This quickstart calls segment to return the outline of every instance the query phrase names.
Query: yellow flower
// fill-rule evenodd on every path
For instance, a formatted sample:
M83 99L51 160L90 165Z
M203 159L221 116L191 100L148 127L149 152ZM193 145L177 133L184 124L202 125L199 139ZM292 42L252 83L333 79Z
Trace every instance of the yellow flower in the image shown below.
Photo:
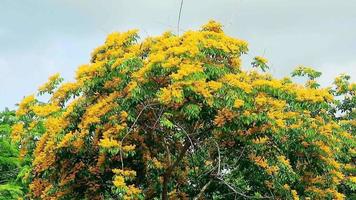
M270 175L272 175L278 173L279 169L279 167L277 166L268 166L266 170L266 172Z
M214 91L216 91L220 89L223 85L221 82L214 81L211 81L207 82L208 87L212 89Z
M231 66L236 69L240 69L241 65L241 59L239 57L235 57L231 59Z
M56 105L52 104L47 104L45 105L36 105L32 107L32 109L37 116L41 117L45 117L51 114L59 111L60 109L60 107Z
M260 156L256 156L255 154L249 154L248 156L250 160L254 161L256 165L257 165L265 169L267 169L269 165L268 164L266 159Z
M60 73L57 73L49 77L48 81L46 83L39 87L38 91L41 93L49 92L53 92L52 91L58 83L62 80L59 74Z
M84 128L88 128L89 125L94 124L100 122L100 117L104 115L114 108L117 104L116 105L115 99L120 96L120 93L116 92L114 92L109 95L102 98L96 103L89 106L86 111L81 122L80 127L86 129Z
M162 53L158 53L154 54L150 54L149 61L150 59L150 63L154 63L163 62L165 59L165 55Z
M104 148L108 148L119 147L121 146L121 142L118 141L113 139L105 138L103 139L101 139L99 143L99 147L100 146Z
M121 113L120 111L120 117L122 121L126 121L127 117L128 117L128 113L126 111L122 111Z
M226 84L230 85L234 87L237 87L241 89L247 93L249 93L253 90L252 89L251 85L245 82L239 80L240 77L238 75L234 74L227 74L223 76L220 81L221 82L228 83Z
M202 26L202 30L205 31L210 31L219 33L223 32L222 29L222 25L219 23L213 20L210 20L208 23Z
M195 73L199 72L203 72L203 68L199 65L189 64L182 64L179 68L178 72L171 75L170 76L171 78L175 80L175 81L180 80L189 75Z
M74 136L72 132L67 133L64 137L63 137L61 141L57 146L57 148L61 148L69 146L68 145L68 144L73 137Z
M290 186L288 184L284 184L283 187L284 189L289 190L290 190Z
M30 111L29 110L30 104L34 103L35 101L35 99L34 95L30 95L26 97L20 102L18 110L16 111L16 115L19 116L25 115L25 114Z
M166 104L168 104L172 102L173 101L177 102L181 102L183 97L183 92L179 85L171 85L167 88L162 88L160 94L158 95L158 99L162 102Z
M50 100L54 103L59 103L63 101L67 98L69 94L78 90L80 86L81 85L77 82L73 83L67 83L63 84L55 91Z
M239 108L244 105L244 101L240 99L235 99L234 103L234 107L237 108Z
M126 187L125 181L123 176L115 176L113 183L117 188L122 188Z
M260 56L256 56L255 59L257 61L261 63L266 65L268 62L269 61L265 58Z
M267 86L272 88L279 89L283 87L282 83L280 82L282 81L276 80L267 80L259 79L261 80L257 80L252 83L253 87L258 87Z
M115 169L111 170L114 171L112 172L118 175L123 175L121 176L132 178L136 176L136 171L130 170Z
M289 161L285 156L281 155L282 156L277 156L279 162L288 167L291 168L290 162Z
M104 88L108 89L110 88L114 88L118 86L121 82L121 79L117 77L113 78L112 80L108 81L104 84Z
M122 149L124 152L129 152L135 150L135 147L137 146L133 145L125 145L127 146L123 146Z
M163 167L162 163L155 158L153 158L152 163L153 161L153 166L154 164L155 168L160 169L164 168Z
M134 186L135 185L130 185L130 187L129 185L126 193L126 196L132 196L137 195L141 193L141 190Z
M299 200L299 198L298 194L296 190L291 190L292 195L293 199L294 200Z
M193 90L197 93L201 95L206 99L210 99L208 98L212 97L212 95L208 87L207 86L206 82L202 81L196 81L193 85Z
M136 81L131 81L127 86L127 92L130 94L137 86L138 85Z
M21 138L24 132L24 127L23 123L17 123L13 125L12 128L11 137L13 141L18 142Z
M254 139L251 141L255 144L265 144L269 139L269 138L265 136L266 137L262 137L255 139Z

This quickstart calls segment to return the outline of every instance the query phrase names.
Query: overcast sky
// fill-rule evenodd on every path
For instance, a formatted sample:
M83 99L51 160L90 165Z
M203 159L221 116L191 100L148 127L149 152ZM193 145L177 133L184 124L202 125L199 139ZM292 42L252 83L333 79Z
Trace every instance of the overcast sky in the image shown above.
M25 0L0 0L0 110L6 107L15 108L14 104L21 100L23 96L33 93L52 74L58 72L67 80L72 80L76 69L80 65L88 62L91 51L103 43L107 34L116 31L123 31L134 28L139 28L141 37L157 35L166 30L176 30L180 0ZM337 74L346 73L351 75L355 82L356 72L356 0L184 0L181 21L181 30L197 29L211 18L223 23L226 34L249 41L250 53L244 59L244 64L249 65L252 56L263 55L269 59L272 73L279 78L288 75L296 65L301 64L314 67L323 72L323 76L320 80L323 85L328 85Z

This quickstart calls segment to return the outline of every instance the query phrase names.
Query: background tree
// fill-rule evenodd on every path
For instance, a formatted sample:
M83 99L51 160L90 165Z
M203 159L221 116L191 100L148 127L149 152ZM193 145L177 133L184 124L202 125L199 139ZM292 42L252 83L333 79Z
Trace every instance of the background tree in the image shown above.
M12 143L10 139L11 127L15 121L15 113L7 109L3 110L5 111L0 112L0 200L16 199L22 196L22 189L16 180L18 172L19 172L20 162L18 158L19 154L17 146Z
M279 80L266 73L268 62L265 58L257 57L252 62L253 70L248 71L241 68L240 56L248 51L247 42L225 35L219 23L211 21L198 31L187 31L181 37L169 32L157 37L150 37L140 41L136 30L110 34L105 43L94 51L90 63L79 67L74 82L63 83L59 75L52 76L46 84L40 87L38 95L49 93L51 98L46 102L39 102L33 94L23 99L16 112L19 122L13 126L12 137L21 145L22 156L30 163L31 169L26 177L29 183L27 198L36 199L229 199L265 198L270 199L343 199L355 190L355 170L354 105L347 102L354 101L355 85L341 80L348 92L342 102L333 98L336 94L332 88L322 88L314 81L321 74L308 68L298 68L292 76L309 75L310 81L305 86L295 83L289 78Z

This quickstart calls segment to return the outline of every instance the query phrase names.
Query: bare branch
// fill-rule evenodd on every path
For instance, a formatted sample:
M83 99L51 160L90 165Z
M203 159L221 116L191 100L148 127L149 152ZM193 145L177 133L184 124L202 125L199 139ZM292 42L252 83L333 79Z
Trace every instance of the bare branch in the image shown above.
M179 37L180 25L181 15L183 4L183 0L181 0L181 2L179 12L177 24L177 34Z
M199 200L201 198L205 191L211 183L213 181L211 180L203 186L199 193L193 200Z
M218 153L218 173L216 174L220 175L221 173L221 160L220 149L218 143L214 140L213 140L217 147Z

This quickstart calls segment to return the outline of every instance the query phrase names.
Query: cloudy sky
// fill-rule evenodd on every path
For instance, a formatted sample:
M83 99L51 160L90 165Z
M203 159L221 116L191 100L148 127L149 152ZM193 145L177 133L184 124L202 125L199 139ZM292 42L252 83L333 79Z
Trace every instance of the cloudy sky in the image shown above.
M33 93L51 74L58 72L67 80L72 80L76 68L80 65L88 62L91 51L96 47L102 44L107 34L116 31L123 31L133 28L138 28L142 37L157 35L163 31L170 30L176 31L178 12L181 0L6 0L0 0L0 110L6 107L14 108L15 102L19 102L23 96ZM210 19L215 19L224 25L226 33L232 36L247 40L250 45L249 55L244 57L247 66L253 56L262 55L269 59L272 73L279 78L288 75L296 65L301 64L314 67L323 72L323 76L319 81L324 85L331 83L334 76L341 73L349 73L355 82L356 72L356 0L196 0L185 0L182 13L181 26L182 31L190 29L197 29Z

